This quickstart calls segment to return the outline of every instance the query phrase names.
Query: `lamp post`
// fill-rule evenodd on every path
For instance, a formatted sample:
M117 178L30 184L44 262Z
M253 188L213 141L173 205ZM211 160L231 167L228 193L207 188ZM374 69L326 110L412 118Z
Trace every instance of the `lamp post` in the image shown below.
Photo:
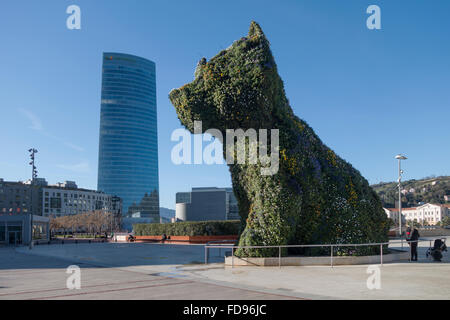
M399 173L398 182L399 202L399 234L400 240L402 237L402 212L401 193L401 180L403 171L401 169L401 160L405 160L408 158L400 154L399 154L394 157L397 159L398 159L398 167Z
M33 239L33 196L34 182L37 177L37 172L35 164L35 154L39 151L33 148L31 148L27 151L30 153L30 158L31 160L29 164L32 166L32 177L30 185L31 194L30 199L31 203L30 208L30 238L29 249L32 249Z

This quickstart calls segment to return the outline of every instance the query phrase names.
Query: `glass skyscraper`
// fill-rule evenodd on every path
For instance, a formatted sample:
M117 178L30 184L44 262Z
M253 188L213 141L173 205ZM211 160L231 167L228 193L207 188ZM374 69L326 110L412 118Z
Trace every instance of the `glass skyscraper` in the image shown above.
M103 60L99 148L98 185L98 190L121 197L123 201L123 213L139 213L143 217L152 217L159 219L158 149L157 140L157 119L155 63L143 58L127 54L115 53L103 53Z

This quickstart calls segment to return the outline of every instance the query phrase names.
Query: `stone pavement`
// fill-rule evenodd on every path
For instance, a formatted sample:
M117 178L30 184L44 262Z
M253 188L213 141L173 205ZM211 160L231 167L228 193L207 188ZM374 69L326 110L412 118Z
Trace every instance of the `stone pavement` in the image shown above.
M9 248L0 248L0 299L85 299L89 300L100 299L189 299L197 300L216 299L262 300L269 299L296 299L287 295L270 294L260 290L239 289L232 286L226 286L202 282L190 278L170 268L164 268L165 272L150 269L146 267L134 269L130 267L105 267L95 264L85 263L80 260L74 262L63 259L33 254L28 254ZM67 279L70 275L66 273L66 268L74 263L81 268L81 289L68 290L66 286Z
M277 267L252 267L246 266L233 268L229 267L224 268L222 264L211 264L207 268L199 266L183 266L182 270L191 276L204 281L211 281L215 283L232 283L244 286L256 286L269 290L276 290L292 296L315 299L442 299L446 300L450 299L450 252L444 252L442 262L436 262L426 258L426 252L429 246L429 242L420 242L418 250L419 262L412 262L390 263L379 266L381 285L380 289L368 289L367 282L369 276L368 265L336 266L332 268L327 266ZM401 249L400 245L397 243L390 248ZM450 244L449 237L446 244ZM410 248L405 245L404 249Z
M204 245L174 245L135 243L118 244L114 243L55 245L43 245L34 247L31 251L27 247L11 248L0 248L0 299L258 299L444 299L450 299L450 254L445 252L443 262L438 263L425 259L425 252L429 244L424 242L419 245L419 262L412 262L385 264L379 267L381 288L371 290L367 288L368 266L337 266L333 268L325 266L283 267L225 267L223 263L223 249L220 257L217 251L210 254L211 264L204 265ZM81 290L67 290L66 285L66 268L72 264L77 264L81 269Z

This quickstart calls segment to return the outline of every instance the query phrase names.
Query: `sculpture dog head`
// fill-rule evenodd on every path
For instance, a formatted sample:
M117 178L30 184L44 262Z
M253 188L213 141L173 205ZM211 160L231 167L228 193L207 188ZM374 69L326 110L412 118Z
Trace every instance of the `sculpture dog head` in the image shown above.
M271 115L274 105L278 105L284 98L285 94L279 94L283 87L282 81L278 75L275 62L269 47L269 43L260 27L256 22L251 22L248 36L234 42L231 46L208 61L204 57L200 60L195 71L195 78L192 82L170 92L169 97L175 108L181 122L189 131L193 132L194 126L194 121L203 121L203 129L216 128L222 131L228 128L240 128L244 129L251 128L267 128L271 127L273 119Z

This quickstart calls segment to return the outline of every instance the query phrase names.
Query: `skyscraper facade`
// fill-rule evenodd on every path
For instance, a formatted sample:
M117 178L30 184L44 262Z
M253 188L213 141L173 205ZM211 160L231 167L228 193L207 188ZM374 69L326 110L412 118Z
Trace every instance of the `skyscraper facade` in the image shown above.
M146 59L128 54L116 53L103 53L103 59L99 150L98 183L98 190L110 194L114 194L123 199L123 213L135 213L139 212L142 217L153 217L159 221L159 192L158 167L157 120L155 63Z

